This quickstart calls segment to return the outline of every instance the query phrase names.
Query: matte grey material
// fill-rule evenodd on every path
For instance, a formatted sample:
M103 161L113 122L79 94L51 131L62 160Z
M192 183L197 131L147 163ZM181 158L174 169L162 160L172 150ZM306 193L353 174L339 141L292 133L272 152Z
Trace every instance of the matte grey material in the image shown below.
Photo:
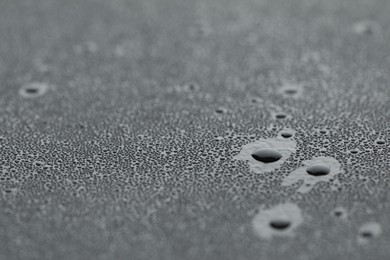
M390 1L383 0L41 0L1 0L0 5L0 163L0 259L225 259L390 259L390 222L390 113ZM286 128L298 145L296 150L277 170L262 174L251 171L247 162L234 159L244 145L263 139L281 137ZM255 233L252 221L260 209L268 209L284 203L292 203L299 206L303 222L294 229L293 236L276 236L267 240ZM318 182L306 193L296 192L301 183L281 187L284 177L314 157L331 157L340 162L343 171L329 182Z

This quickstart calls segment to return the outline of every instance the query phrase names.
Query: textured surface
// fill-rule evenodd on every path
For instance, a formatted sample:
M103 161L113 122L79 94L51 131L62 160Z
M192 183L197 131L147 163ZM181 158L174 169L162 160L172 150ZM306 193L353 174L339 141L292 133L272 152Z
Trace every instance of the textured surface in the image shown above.
M241 0L110 0L1 0L0 5L0 152L0 259L343 259L387 259L390 254L390 162L389 157L390 69L390 0ZM277 137L282 129L295 130L296 151L271 173L258 173L251 171L247 162L234 159L245 145L259 140ZM285 203L298 204L303 222L294 231L294 237L281 236L266 240L254 232L252 222L259 208L266 210ZM282 186L282 180L306 161L316 157L333 157L340 163L343 171L336 176L337 190L332 183L319 182L307 193L296 192L300 185Z

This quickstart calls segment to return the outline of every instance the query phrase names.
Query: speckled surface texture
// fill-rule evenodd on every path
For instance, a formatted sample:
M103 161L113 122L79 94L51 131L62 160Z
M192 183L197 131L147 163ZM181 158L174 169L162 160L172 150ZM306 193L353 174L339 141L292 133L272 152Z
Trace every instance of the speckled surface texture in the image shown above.
M390 55L390 1L384 0L138 0L1 0L0 8L0 259L135 259L244 259L390 259L390 222ZM247 161L235 159L244 146L257 141L277 138L293 138L296 149L271 172L253 172ZM340 172L315 183L306 193L299 192L303 180L282 186L287 176L314 158L333 158L340 163ZM276 214L274 227L255 221L267 221ZM280 136L286 128L292 135L287 137Z

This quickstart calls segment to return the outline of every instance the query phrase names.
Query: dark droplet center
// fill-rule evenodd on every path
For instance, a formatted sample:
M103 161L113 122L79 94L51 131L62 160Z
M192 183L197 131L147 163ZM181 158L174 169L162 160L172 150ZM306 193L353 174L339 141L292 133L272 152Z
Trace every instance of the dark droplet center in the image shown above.
M256 160L260 161L264 163L271 163L277 161L282 158L282 154L275 150L270 148L263 148L265 149L260 149L255 151L251 156Z
M34 88L27 88L25 89L26 93L33 94L37 93L38 91L38 89Z
M373 235L372 233L368 231L365 231L361 233L361 236L366 238L370 238L374 236Z
M330 168L324 165L323 165L317 164L319 165L314 165L310 167L307 169L307 173L313 176L322 176L326 175L330 173Z
M297 93L297 90L293 89L286 89L285 92L286 94L293 95Z
M275 229L282 230L283 230L289 227L291 223L289 221L281 220L275 220L277 221L272 221L270 222L270 226Z
M286 115L284 114L277 114L276 117L278 119L282 119L286 118Z
M291 135L293 134L285 132L280 135L285 138L289 138L293 136Z

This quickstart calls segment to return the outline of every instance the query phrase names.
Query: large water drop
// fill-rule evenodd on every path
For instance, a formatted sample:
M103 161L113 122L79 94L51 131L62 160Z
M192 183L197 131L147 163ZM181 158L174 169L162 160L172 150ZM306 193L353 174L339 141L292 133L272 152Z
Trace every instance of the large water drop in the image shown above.
M282 154L279 152L273 149L269 148L265 148L257 150L252 154L252 156L253 158L264 163L270 163L275 162L282 158Z

